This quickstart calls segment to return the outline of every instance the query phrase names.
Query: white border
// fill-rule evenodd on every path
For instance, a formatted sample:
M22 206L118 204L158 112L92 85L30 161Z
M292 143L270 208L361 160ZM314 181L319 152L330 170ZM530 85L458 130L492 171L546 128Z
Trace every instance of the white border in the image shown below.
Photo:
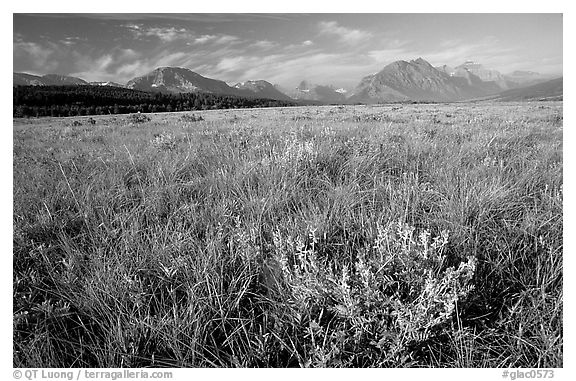
M489 0L478 2L468 2L460 0L440 1L414 0L410 1L378 4L374 1L330 2L313 2L309 0L293 0L281 2L248 0L207 2L197 1L146 2L133 0L120 2L107 0L95 2L65 1L34 1L4 4L0 22L2 45L6 50L12 45L13 13L196 13L403 13L564 13L564 19L564 84L564 168L565 172L564 181L564 220L565 238L564 273L569 275L564 277L564 321L568 323L564 325L564 369L557 370L555 380L563 380L574 374L574 329L571 323L575 318L571 290L575 290L574 277L570 276L574 266L575 244L569 238L573 233L575 209L574 196L574 170L575 158L571 145L576 141L573 129L574 115L572 90L573 86L573 51L568 36L576 36L574 29L575 19L568 1L546 1L512 2ZM12 196L13 192L12 175L12 111L9 87L10 83L7 59L3 62L3 73L7 81L2 92L2 116L4 128L0 130L1 151L0 164L3 183L0 207L0 230L2 234L2 251L0 297L4 308L0 318L2 373L5 379L12 379ZM230 370L174 369L175 380L214 378L220 379L231 378L268 380L272 377L310 379L326 378L331 379L347 379L355 377L378 380L412 378L447 380L501 380L502 369L368 369L283 370L266 369L258 370Z

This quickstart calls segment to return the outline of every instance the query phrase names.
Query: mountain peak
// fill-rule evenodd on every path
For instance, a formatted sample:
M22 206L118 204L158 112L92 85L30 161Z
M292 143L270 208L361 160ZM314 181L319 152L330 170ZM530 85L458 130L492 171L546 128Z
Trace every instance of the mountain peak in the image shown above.
M306 80L302 80L298 86L297 85L296 89L301 90L309 90L314 87L315 87L315 85Z
M189 75L202 76L188 68L180 67L161 66L163 67L159 67L152 71L152 73L170 73L187 74Z
M313 83L307 80L302 80L294 89L285 91L286 94L294 99L310 101L317 101L327 103L339 103L344 102L346 98L344 89L337 89L332 85L321 85Z
M170 71L168 70L178 71L182 70L183 71L191 71L190 69L181 67L180 67L162 66L157 68L153 71Z
M456 67L457 68L483 68L483 65L477 62L471 60L467 60L462 64Z
M248 91L259 97L280 100L293 100L285 94L281 92L277 89L270 83L264 80L248 80L236 84L232 87L244 91Z
M494 93L500 90L493 82L484 82L470 72L461 68L462 75L466 78L458 78L451 67L446 66L435 68L427 61L420 57L409 62L403 61L396 61L388 65L377 74L365 77L356 88L351 98L352 101L369 102L367 103L411 100L424 101L450 101L467 99Z
M421 65L432 66L429 62L420 57L415 60L412 60L411 63L415 63Z
M404 60L397 60L386 66L404 66L408 64L408 62Z
M186 68L174 67L168 67L159 67L144 75L130 80L127 84L128 88L146 91L161 91L174 93L193 92L202 92L224 94L236 94L237 90L228 86L225 82L205 77Z
M462 64L454 68L455 70L455 75L460 76L466 76L468 72L476 76L481 80L485 82L495 82L503 90L508 88L505 80L501 73L495 70L487 69L480 63L471 60L467 60Z
M426 68L427 70L434 67L427 61L420 57L409 61L402 60L398 60L393 62L386 66L383 70L391 71L400 70L404 70L410 66L414 67L415 66L422 68Z
M233 87L238 88L246 88L250 87L254 88L257 87L259 88L272 87L274 86L270 83L264 80L249 80L241 82L240 82L234 85Z

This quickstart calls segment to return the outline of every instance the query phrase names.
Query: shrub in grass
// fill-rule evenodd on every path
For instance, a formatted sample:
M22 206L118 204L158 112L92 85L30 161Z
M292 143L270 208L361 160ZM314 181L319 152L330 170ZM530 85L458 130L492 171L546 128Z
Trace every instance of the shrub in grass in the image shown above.
M196 116L195 114L183 114L180 119L184 122L193 122L204 121L204 118L200 115Z
M302 340L309 351L300 358L301 366L391 366L408 365L413 358L412 349L435 335L452 320L458 302L464 300L473 288L471 281L476 269L476 260L471 256L454 266L447 266L444 250L448 242L448 233L444 232L432 239L429 231L424 230L416 234L415 228L400 223L395 226L378 227L378 234L371 243L360 250L355 261L341 264L324 260L318 256L317 246L319 242L314 231L310 231L309 246L300 238L286 237L278 232L274 233L274 259L281 270L268 276L273 277L285 301L294 310L291 314L306 322Z
M152 119L151 118L144 114L140 113L135 113L137 114L131 114L127 117L127 121L132 124L139 124L148 122Z
M153 140L152 138L151 144L161 151L169 151L173 150L177 148L178 142L177 138L173 134L167 133L162 133L160 134L155 134Z

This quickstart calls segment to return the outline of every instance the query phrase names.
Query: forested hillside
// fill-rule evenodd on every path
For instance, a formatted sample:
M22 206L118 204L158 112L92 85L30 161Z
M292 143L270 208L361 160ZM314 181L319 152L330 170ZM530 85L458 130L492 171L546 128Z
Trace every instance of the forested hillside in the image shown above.
M294 106L295 102L202 93L188 93L176 94L152 93L115 87L84 85L86 86L17 86L13 88L13 117L70 116L95 115L111 114L161 112L234 108L271 107Z

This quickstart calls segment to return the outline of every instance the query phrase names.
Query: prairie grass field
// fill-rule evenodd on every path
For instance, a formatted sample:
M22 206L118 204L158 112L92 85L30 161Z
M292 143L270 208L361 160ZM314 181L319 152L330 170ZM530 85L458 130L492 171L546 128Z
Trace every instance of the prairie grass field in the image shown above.
M563 102L526 102L307 107L63 118L13 119L13 367L563 367Z

